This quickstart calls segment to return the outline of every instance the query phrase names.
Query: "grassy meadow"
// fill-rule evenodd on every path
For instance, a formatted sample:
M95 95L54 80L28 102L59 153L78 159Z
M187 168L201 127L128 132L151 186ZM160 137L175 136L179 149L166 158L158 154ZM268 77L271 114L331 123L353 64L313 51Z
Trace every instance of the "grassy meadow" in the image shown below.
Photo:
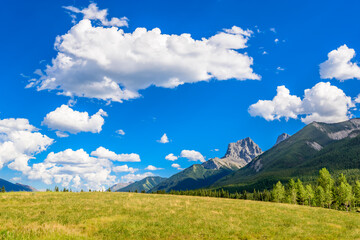
M89 192L80 193L46 192L24 193L6 193L0 194L0 239L360 239L360 214L326 209L286 204L217 198L133 193Z

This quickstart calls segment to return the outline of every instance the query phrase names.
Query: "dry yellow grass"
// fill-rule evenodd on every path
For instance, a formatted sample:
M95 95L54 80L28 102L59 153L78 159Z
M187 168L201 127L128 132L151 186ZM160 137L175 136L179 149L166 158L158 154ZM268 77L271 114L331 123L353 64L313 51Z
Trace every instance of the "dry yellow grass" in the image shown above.
M96 193L10 193L0 194L0 239L360 239L360 214L343 212L319 208L313 208L295 205L227 199L184 196L125 193Z

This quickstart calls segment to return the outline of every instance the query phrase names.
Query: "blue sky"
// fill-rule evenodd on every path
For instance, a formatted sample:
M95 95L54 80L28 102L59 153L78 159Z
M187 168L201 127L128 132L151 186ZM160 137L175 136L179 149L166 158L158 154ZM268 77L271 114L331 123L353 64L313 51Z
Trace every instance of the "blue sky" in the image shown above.
M277 136L284 132L293 134L312 121L336 122L359 116L356 106L360 99L356 99L360 91L360 69L357 64L360 50L360 31L357 25L360 5L357 1L124 1L73 1L6 1L0 11L2 34L0 47L1 57L0 120L15 119L2 122L0 145L0 178L31 185L40 189L61 185L76 188L109 186L115 182L137 179L148 173L167 177L179 171L173 164L179 164L182 169L201 161L194 152L181 155L182 150L196 150L206 159L223 156L229 143L249 136L265 151L275 143ZM159 28L158 38L144 37L141 45L118 45L119 35L96 35L96 31L108 31L111 27L129 34L142 27L148 30ZM73 60L83 61L80 65L64 70L58 66L55 70L46 72L47 66L54 67L52 61L62 53ZM24 132L41 133L43 145L31 138L32 150L24 147L10 136L14 132L22 137ZM64 126L63 120L75 118L81 113L95 114L98 120L81 127L73 121ZM175 36L171 54L165 51L157 41L169 35ZM68 32L88 21L93 34L81 36L82 32ZM80 164L89 175L103 170L104 179L97 180L74 170ZM92 4L97 6L97 20L81 12ZM14 127L20 118L28 120L28 124L38 129L31 130ZM120 86L110 93L102 80L103 76ZM140 155L141 162L127 162L119 159L133 153ZM127 46L144 62L128 59ZM117 156L96 153L90 154L101 146ZM201 40L201 48L193 42L185 46L179 39ZM124 89L129 89L132 97L117 98ZM66 113L55 111L63 105L69 115L59 120L59 116ZM272 100L277 93L277 86L286 86L279 89L278 99L271 102L257 102L261 100ZM199 51L196 61L188 51L193 47ZM175 162L164 159L170 153L180 157ZM55 173L54 166L65 167L73 169ZM113 171L116 166L128 166L126 172ZM46 164L46 171L35 169L34 164ZM44 84L49 78L55 78L57 86ZM201 38L209 39L222 33L222 37L206 43ZM158 142L164 133L168 136L169 143ZM5 142L14 143L15 149L12 153ZM149 164L162 170L145 170ZM63 37L58 46L54 47L57 36ZM107 15L100 17L99 12L107 8ZM65 133L69 137L57 137L56 132ZM38 68L44 73L43 77L34 73ZM45 121L45 117L52 112L58 113ZM100 85L94 88L86 88L95 82ZM59 159L69 157L68 163L63 163ZM73 163L81 157L85 158L84 162ZM187 37L175 37L185 33L192 34ZM185 84L174 83L170 76ZM126 135L116 134L121 128ZM26 89L30 80L35 84ZM97 114L100 108L107 114ZM63 156L65 149L72 149ZM48 155L52 152L56 155L52 158ZM226 72L218 66L225 66ZM203 75L212 74L208 79ZM251 57L253 64L247 62Z

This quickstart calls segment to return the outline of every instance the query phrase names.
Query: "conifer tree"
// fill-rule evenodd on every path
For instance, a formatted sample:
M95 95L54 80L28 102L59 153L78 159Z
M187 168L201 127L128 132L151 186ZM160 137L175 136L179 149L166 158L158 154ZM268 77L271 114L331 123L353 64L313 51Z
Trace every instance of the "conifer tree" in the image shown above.
M5 193L6 191L4 185L1 190L2 193Z

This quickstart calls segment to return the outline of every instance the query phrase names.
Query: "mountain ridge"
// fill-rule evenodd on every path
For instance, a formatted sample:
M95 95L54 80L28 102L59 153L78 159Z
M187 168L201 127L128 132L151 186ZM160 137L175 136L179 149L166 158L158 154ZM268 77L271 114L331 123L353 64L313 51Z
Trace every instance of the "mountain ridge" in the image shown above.
M188 190L206 187L209 186L221 178L242 167L249 163L251 159L258 155L263 151L260 148L251 138L248 137L233 143L228 144L228 148L226 154L221 158L213 158L201 164L195 164L170 177L153 188L151 191L166 190L164 191L177 190Z
M159 176L150 176L130 184L129 185L124 187L117 190L117 192L128 192L128 191L132 192L136 191L140 192L142 191L149 192L150 190L151 189L163 181L167 179Z
M335 159L331 163L322 156L327 152L328 156L336 154L340 145L347 141L354 139L360 138L360 119L355 118L344 122L330 124L326 123L312 122L287 139L275 145L270 149L255 158L246 166L220 179L211 186L213 188L225 188L235 191L259 189L271 188L274 183L279 180L287 181L290 177L309 178L322 167L326 166L333 170L356 168L360 168L360 160L356 160L354 157L360 147L355 145L353 151L343 150L338 155L344 156L349 158L348 162L341 162L341 159ZM331 154L328 150L332 147ZM315 160L320 158L322 162ZM352 155L349 157L350 151ZM337 167L331 168L336 165Z
M30 186L21 184L19 183L15 183L15 184L8 181L0 178L0 187L1 189L4 185L6 191L8 192L12 191L16 192L19 191L23 191L32 192L37 191L36 189Z

